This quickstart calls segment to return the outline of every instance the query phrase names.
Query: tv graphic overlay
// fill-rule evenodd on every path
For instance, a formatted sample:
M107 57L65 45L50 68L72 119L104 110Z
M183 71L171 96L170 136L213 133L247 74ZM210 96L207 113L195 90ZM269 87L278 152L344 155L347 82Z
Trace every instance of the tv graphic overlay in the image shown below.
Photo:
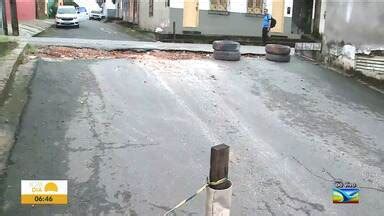
M333 190L332 199L334 204L357 204L359 203L360 191L356 183L344 182L340 181L336 181Z
M21 180L21 204L68 204L67 189L67 180Z

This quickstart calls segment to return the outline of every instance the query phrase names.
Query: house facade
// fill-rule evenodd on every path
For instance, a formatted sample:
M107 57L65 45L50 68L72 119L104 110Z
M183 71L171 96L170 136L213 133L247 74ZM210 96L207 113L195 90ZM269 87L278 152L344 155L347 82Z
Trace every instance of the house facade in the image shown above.
M18 20L23 21L28 20L32 20L36 18L36 4L35 0L16 0L17 4L17 14ZM0 0L0 34L4 34L4 26L7 26L5 22L11 23L10 2L6 0Z
M133 24L139 24L139 1L141 4L145 4L149 5L144 1L134 0L116 0L116 5L121 7L118 12L117 17L120 18L125 21L129 22Z
M222 35L245 36L261 36L261 25L263 17L262 13L264 8L268 8L269 12L277 21L276 27L271 30L275 33L289 35L291 34L292 1L287 1L281 0L277 1L267 0L238 0L234 1L220 0L191 0L179 1L171 0L170 9L170 20L173 29L173 22L175 22L175 28L176 34L181 34L184 32L199 32L204 35ZM174 30L169 28L165 30L170 33ZM199 10L194 9L199 7Z
M136 0L120 0L127 3L122 3L122 11L124 20L138 24L142 28L153 31L161 27L163 34L183 34L192 32L204 35L222 35L245 36L261 36L261 25L263 17L263 9L267 8L272 16L277 20L277 25L272 30L272 34L294 38L299 37L303 34L309 34L313 31L315 11L315 0L209 0L143 0L139 2Z
M36 4L35 0L16 0L17 6L17 14L18 20L23 21L28 20L32 20L36 19ZM9 1L5 1L6 11L7 21L10 22L11 18L10 9L10 5Z

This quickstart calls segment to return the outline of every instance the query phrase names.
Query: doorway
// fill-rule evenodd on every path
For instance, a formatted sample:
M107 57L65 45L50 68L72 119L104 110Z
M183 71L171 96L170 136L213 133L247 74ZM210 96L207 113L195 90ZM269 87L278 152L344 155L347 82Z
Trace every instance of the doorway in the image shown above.
M183 20L183 27L198 27L199 25L199 0L184 0Z
M134 24L139 24L139 19L138 21L139 15L139 10L138 0L131 0L133 1L128 1L128 11L129 9L128 16L128 21Z
M273 0L272 3L272 16L276 21L276 26L270 30L273 32L284 32L284 6L285 1L283 0Z
M292 23L292 33L297 34L311 34L312 32L312 22L313 4L313 0L294 0L293 2Z

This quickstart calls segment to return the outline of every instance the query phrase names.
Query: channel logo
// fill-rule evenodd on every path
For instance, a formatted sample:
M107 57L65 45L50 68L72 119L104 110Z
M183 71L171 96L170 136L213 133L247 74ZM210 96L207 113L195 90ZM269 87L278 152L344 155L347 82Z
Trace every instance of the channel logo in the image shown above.
M355 204L359 203L360 191L360 190L355 183L345 182L345 183L341 181L337 181L336 183L335 181L335 186L333 189L332 199L334 204Z
M44 205L49 204L68 204L67 191L67 180L21 180L21 204L33 204L31 205L42 204Z

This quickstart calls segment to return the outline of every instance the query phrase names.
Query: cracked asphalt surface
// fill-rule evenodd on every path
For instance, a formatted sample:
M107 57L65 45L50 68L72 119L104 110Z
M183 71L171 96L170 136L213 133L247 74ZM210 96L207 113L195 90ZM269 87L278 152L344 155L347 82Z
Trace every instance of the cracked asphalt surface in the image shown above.
M383 215L384 209L384 145L384 95L377 92L353 80L305 61L294 58L290 64L280 64L267 61L263 58L244 57L240 62L224 62L207 59L183 60L143 59L76 60L70 61L40 60L30 87L30 99L24 113L16 143L10 157L7 174L0 182L2 215L160 215L193 192L203 184L208 173L210 146L225 143L231 146L230 173L233 184L232 215ZM69 206L23 206L19 205L20 179L69 179ZM360 205L335 205L331 203L331 192L335 178L357 183L361 187ZM205 194L177 211L177 215L203 215Z

